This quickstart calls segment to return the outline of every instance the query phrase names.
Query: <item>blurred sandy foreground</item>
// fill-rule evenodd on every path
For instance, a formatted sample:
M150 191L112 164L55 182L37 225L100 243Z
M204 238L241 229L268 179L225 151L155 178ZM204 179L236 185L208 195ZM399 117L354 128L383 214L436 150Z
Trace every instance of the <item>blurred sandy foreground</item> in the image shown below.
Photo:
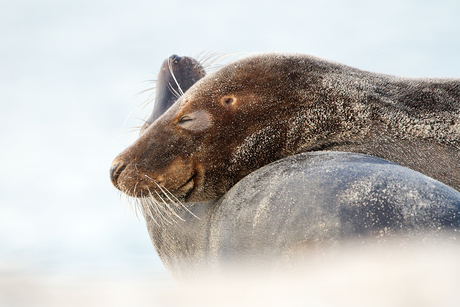
M354 245L332 252L327 256L313 256L303 264L293 268L289 274L260 277L246 269L230 276L225 280L194 281L189 284L177 286L167 274L157 274L153 276L74 276L40 275L4 270L0 272L0 306L152 306L460 306L460 242L451 239L442 242L407 245L396 242L387 243L376 246L362 246Z

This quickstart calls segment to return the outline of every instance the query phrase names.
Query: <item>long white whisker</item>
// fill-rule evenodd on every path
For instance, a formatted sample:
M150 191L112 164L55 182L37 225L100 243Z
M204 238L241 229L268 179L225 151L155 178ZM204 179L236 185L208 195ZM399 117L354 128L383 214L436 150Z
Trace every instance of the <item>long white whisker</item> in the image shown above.
M178 207L175 201L171 199L165 191L166 191L170 192L168 190L162 187L157 183L154 180L154 182L160 189L163 193L168 199L169 201L177 207ZM173 214L177 216L180 220L185 221L185 219L184 219L178 215L174 209L170 207L168 203L166 202L164 202L164 203ZM156 193L158 194L157 191ZM158 196L160 197L159 194Z
M146 197L144 197L136 199L137 204L140 206L142 211L144 215L147 215L150 216L154 221L155 219L153 215L150 207L145 198Z
M176 223L176 222L173 217L170 213L171 213L177 217L178 218L182 220L184 220L173 210L172 209L162 196L156 191L155 192L156 196L161 199L161 205L164 205L162 208L167 215L169 216L172 221ZM166 206L169 211L168 213L168 211L164 206Z
M179 99L181 95L175 90L173 86L169 83L168 86L173 95L178 99L178 97Z
M171 66L171 59L168 58L168 64L170 72L175 82L178 87L178 89L181 95L185 94L184 93L181 88L175 76Z
M155 217L154 212L153 214L152 209L156 212L158 212L158 210L156 202L150 197L147 197L140 199L141 204L144 211L144 214L148 215L158 226L161 226L159 222ZM157 216L161 217L161 213ZM152 199L154 203L152 205Z
M158 212L157 206L154 204L152 204L151 199L147 198L145 198L141 200L143 206L146 214L154 221L156 225L161 226L159 220L158 222L154 215L154 213L152 212L152 208L155 212ZM160 215L159 215L160 217L162 216Z
M171 203L177 207L180 207L184 209L193 216L197 218L197 219L201 219L197 216L191 211L172 193L166 188L161 186L157 183L155 179L152 178L145 174L144 175L145 177L149 179L156 184L156 185L168 199ZM175 212L164 200L160 195L158 195L171 211L175 213ZM184 221L184 219L178 216L180 219Z
M169 210L171 212L180 219L180 220L185 221L183 218L178 215L174 209L170 207L168 203L163 199L159 193L155 191L155 192L159 198L160 198L163 203ZM165 190L167 191L167 189L164 189L153 179L147 175L143 175L155 183L160 189L163 193L168 199L173 204L177 207L177 204L169 197L167 193L165 193ZM149 189L149 193L151 193L151 192ZM172 220L172 217L171 218Z
M137 204L135 204L134 207L135 214L138 220L139 220L138 211L137 212L138 208ZM138 183L137 181L136 183L133 190L134 193L132 194L136 195L136 190Z
M186 207L176 196L167 189L165 187L161 187L155 180L153 180L154 182L161 190L172 203L177 207L179 203L179 205L193 216L197 218L197 219L201 219L197 216ZM170 196L174 198L174 200L171 199L167 194L172 195Z
M204 63L205 63L210 59L215 56L219 54L219 52L215 51L211 51L204 53L205 52L201 52L196 58L196 60L203 64Z
M154 212L152 212L153 209L156 213L158 211L155 204L152 204L152 203L149 198L145 198L141 200L142 205L144 209L144 214L148 215L152 220L154 220L157 225L160 226L160 225L155 216ZM156 216L159 217L161 217L161 215Z
M135 99L136 98L141 95L145 93L151 91L153 91L157 88L154 86L152 87L151 87L141 91L135 95ZM153 94L149 94L150 97ZM142 104L146 102L144 100L144 102Z
M172 224L172 222L176 223L175 222L173 218L165 209L163 205L165 201L164 200L158 193L159 192L154 191L158 197L159 199L160 197L161 202L158 202L155 198L149 188L148 190L150 194L150 200L154 202L156 205L157 212L158 212L163 219L165 221L170 224ZM165 214L169 217L167 218L167 217L163 214ZM168 218L170 219L171 221L168 220ZM163 213L161 212L162 210L163 212Z

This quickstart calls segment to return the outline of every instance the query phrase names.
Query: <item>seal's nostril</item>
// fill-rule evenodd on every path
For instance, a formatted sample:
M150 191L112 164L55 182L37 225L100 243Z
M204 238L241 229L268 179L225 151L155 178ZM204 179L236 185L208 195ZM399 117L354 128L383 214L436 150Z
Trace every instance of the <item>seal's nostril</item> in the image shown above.
M117 182L118 178L120 174L126 166L125 166L123 162L117 162L119 163L114 163L111 165L110 172L110 178L112 182L112 184L116 187L118 187Z
M169 58L176 63L178 63L181 59L181 57L175 54L174 54L169 57Z

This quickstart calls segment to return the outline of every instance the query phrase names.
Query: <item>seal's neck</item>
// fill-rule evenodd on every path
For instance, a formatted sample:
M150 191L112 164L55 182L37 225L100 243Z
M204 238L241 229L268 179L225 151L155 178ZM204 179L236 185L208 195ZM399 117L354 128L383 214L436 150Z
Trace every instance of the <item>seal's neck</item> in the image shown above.
M163 220L154 221L150 215L146 214L144 216L151 241L157 253L168 271L173 277L178 282L199 274L203 267L208 261L206 254L208 242L209 223L212 212L218 200L214 201L192 204L185 204L189 211L178 212L179 216L172 222L167 222Z
M420 105L417 113L417 107L402 99L398 91L394 90L395 95L381 96L378 100L374 92L363 94L360 99L352 101L348 98L338 94L325 96L322 101L318 99L308 108L298 113L293 120L296 124L292 126L292 132L291 150L295 153L323 150L329 150L362 153L385 159L420 172L436 179L460 191L460 118L459 114L460 96L460 91L451 91L451 97L457 95L457 104L450 104L451 111L446 111L446 106ZM420 91L425 83L421 82L410 87L412 91ZM410 96L418 96L415 92L411 92Z

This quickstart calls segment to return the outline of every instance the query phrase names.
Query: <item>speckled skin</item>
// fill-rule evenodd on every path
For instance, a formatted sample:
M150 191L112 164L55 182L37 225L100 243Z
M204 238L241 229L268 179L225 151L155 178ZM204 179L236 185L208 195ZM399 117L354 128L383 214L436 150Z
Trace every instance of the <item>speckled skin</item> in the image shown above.
M216 199L221 196L246 175L269 163L294 154L322 150L329 150L361 153L383 158L430 176L456 189L460 189L459 147L460 123L460 79L424 79L396 77L368 72L306 55L269 53L254 55L231 63L199 80L141 135L139 139L116 158L113 165L119 165L114 185L126 194L138 197L150 191L159 191L153 181L159 182L183 202L198 202Z
M160 227L147 216L146 221L154 245L164 264L175 279L181 281L205 274L221 274L245 264L251 267L255 262L268 272L292 261L297 261L321 249L335 248L354 240L361 245L365 242L385 242L397 237L402 244L419 240L429 236L446 234L457 237L460 230L460 193L453 189L427 176L382 159L354 153L332 152L316 152L296 155L274 162L250 174L239 182L218 201L191 205L191 209L200 219L184 213L184 221L179 221L175 224Z

